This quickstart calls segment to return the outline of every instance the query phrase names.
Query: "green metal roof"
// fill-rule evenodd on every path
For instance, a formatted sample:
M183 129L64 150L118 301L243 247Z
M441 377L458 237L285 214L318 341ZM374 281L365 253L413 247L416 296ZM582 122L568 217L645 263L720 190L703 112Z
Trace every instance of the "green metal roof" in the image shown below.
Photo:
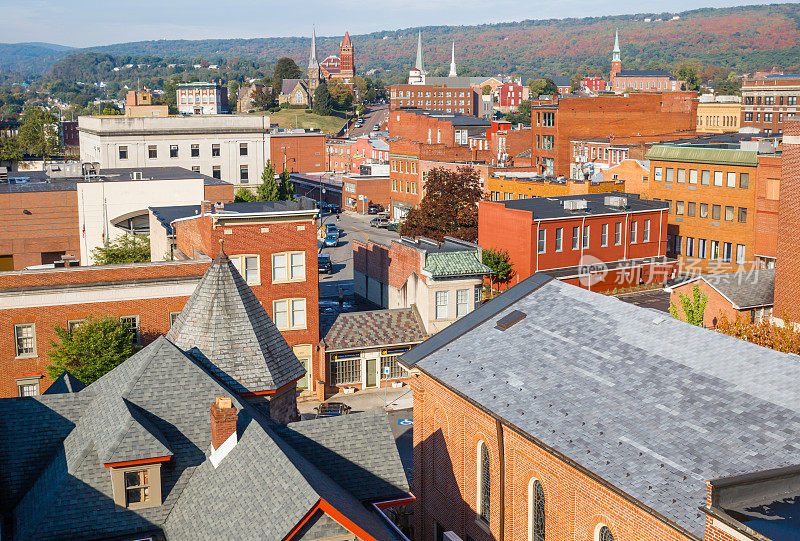
M478 258L477 252L471 251L457 251L455 252L448 252L430 253L426 255L426 261L423 270L429 273L434 277L461 276L489 274L493 271L482 263Z
M758 165L758 151L724 149L689 146L677 146L655 145L646 154L646 158L652 161L667 161L737 166L749 166L753 167Z

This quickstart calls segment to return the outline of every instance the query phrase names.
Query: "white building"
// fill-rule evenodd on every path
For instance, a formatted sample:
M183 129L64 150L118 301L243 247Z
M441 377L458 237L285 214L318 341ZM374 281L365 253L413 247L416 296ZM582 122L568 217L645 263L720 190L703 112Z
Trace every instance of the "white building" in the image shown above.
M192 83L180 83L177 87L176 94L178 111L182 114L201 115L213 115L217 114L228 113L228 88L218 83L210 82L194 82Z

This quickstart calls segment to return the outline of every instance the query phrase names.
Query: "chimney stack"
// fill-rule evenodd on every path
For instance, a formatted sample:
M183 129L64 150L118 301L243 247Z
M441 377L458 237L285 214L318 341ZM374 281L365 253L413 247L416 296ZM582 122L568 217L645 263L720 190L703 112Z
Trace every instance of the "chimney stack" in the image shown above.
M212 448L216 450L233 435L236 435L237 409L232 404L231 398L223 397L217 397L215 402L210 409L211 417L212 441Z
M201 203L201 216L205 216L207 214L211 214L214 210L214 206L212 202L207 200L203 200Z

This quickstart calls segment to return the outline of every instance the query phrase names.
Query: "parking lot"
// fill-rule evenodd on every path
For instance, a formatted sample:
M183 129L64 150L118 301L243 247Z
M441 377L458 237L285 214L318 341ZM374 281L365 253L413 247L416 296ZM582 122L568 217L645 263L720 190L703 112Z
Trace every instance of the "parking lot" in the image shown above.
M338 220L336 214L327 214L322 217L321 224L323 228L329 223L336 223L340 231L340 239L337 247L324 247L321 238L318 242L319 252L329 254L331 259L333 270L332 274L320 274L320 298L338 298L340 289L345 297L351 296L353 291L353 257L352 240L357 239L363 241L372 240L388 246L392 239L400 238L398 234L392 231L371 227L368 222L375 216L369 215L360 215L352 213L341 213Z

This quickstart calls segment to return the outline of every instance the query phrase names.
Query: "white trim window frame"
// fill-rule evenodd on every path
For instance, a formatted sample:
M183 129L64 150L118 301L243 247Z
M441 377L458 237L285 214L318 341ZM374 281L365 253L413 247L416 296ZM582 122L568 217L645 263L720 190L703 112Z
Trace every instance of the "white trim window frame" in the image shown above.
M36 330L35 323L22 323L14 325L15 343L15 348L16 358L32 358L38 356L37 351Z
M228 257L239 273L248 285L261 285L260 268L260 256L255 254L236 254Z
M288 298L273 301L273 320L279 330L303 330L307 328L307 307L305 298Z

